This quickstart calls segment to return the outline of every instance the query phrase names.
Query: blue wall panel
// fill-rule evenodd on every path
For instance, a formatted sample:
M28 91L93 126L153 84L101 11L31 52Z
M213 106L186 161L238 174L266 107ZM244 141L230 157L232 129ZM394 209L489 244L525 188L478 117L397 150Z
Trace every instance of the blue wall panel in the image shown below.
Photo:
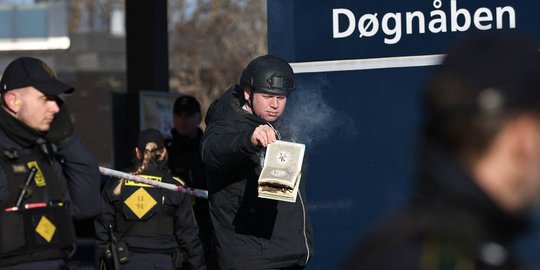
M360 238L382 218L398 210L405 204L413 185L415 156L418 130L422 117L419 98L424 84L434 66L324 72L297 73L299 89L289 97L286 117L300 134L298 140L307 144L308 170L306 177L309 209L314 229L315 253L308 270L337 269ZM493 16L491 22L480 22L480 26L491 23L492 31L518 31L530 33L540 39L540 23L537 19L540 9L540 1L455 1L455 10L468 11L471 17L470 26L466 31L451 31L452 6L450 0L438 1L359 0L355 1L335 0L269 0L268 5L268 42L269 52L285 58L293 63L317 61L352 60L393 57L443 54L448 47L462 39L483 32L475 26L474 14L480 10L479 16L486 16L487 9ZM379 31L371 37L360 37L357 28L349 37L333 38L333 10L338 8L350 10L354 14L357 25L360 18L366 14L376 14L379 21ZM402 21L400 40L392 45L384 42L391 37L382 30L382 18L389 13L400 13L403 19L407 12L416 11L424 14L427 20L425 33L406 34L406 24ZM540 261L536 251L540 249L540 237L537 229L520 243L521 255L532 261ZM434 10L447 15L447 32L431 33L427 26ZM496 29L496 16L497 8L511 7L515 16L515 27L510 29L508 13L503 16L503 29ZM464 16L457 16L455 23L459 26L465 25ZM344 31L347 25L341 15L340 31ZM390 22L386 26L390 28L395 27ZM441 7L434 8L440 1Z

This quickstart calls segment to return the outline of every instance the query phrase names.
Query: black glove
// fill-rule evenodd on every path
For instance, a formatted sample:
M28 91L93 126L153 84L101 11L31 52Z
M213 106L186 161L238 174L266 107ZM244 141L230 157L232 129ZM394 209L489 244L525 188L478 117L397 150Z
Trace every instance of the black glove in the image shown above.
M46 140L55 144L59 146L69 138L73 135L73 125L70 118L70 114L67 106L61 99L57 99L57 101L60 111L56 114L54 119L51 124L48 132L46 133L45 138Z

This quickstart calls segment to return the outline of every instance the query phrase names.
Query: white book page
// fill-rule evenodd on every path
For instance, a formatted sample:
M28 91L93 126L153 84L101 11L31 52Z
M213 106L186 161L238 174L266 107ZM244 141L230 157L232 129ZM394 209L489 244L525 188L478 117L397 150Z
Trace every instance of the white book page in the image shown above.
M263 168L259 180L270 182L278 183L292 187L294 187L297 177L301 170L305 148L305 144L294 143L282 141L276 141L268 146L266 153Z

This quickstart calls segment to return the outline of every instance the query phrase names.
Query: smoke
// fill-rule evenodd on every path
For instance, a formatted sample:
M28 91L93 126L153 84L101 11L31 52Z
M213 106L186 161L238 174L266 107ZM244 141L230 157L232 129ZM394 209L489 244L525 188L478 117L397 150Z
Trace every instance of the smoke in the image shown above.
M288 99L286 114L283 120L285 125L292 136L292 140L296 142L308 145L320 143L335 133L339 132L340 136L355 135L354 122L352 118L332 108L323 96L323 91L329 89L327 80L319 77L308 82L303 82L296 91L290 94L294 96Z

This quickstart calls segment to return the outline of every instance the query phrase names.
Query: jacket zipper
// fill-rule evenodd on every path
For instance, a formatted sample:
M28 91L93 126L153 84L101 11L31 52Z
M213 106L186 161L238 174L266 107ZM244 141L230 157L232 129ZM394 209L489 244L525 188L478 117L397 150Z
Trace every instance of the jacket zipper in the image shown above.
M305 263L306 267L310 257L310 251L306 233L306 221L305 206L303 202L302 195L300 192L300 190L298 190L299 195L302 208L303 218L303 233L305 244L305 245L307 252L307 257Z

